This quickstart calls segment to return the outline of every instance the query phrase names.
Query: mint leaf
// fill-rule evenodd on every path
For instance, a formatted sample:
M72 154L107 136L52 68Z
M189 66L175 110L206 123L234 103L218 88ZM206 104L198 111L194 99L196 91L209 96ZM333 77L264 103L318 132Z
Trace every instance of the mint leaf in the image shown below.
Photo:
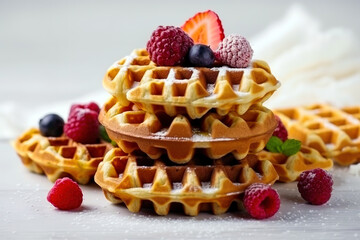
M271 136L271 137L266 145L266 149L271 152L276 153L282 153L282 147L283 143L281 139L275 136Z
M115 141L111 140L111 143L113 147L118 147L117 143Z
M107 142L112 142L112 141L109 137L106 131L104 126L102 125L100 125L99 128L99 132L100 138Z
M301 148L301 141L300 141L293 139L288 139L283 143L281 147L281 151L284 155L289 156L296 154Z

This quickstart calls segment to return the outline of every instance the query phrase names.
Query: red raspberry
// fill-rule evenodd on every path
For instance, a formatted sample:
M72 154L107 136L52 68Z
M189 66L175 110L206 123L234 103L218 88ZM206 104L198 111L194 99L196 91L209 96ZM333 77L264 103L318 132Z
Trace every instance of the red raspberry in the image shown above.
M193 46L193 41L181 28L172 26L159 26L152 34L150 39L147 43L147 50L149 54L152 61L161 66L172 66L180 64L184 61L187 54L191 46Z
M272 189L270 185L261 183L254 183L248 187L245 191L244 200L244 206L245 208L251 216L257 219L261 219L268 218L272 216L279 210L280 206L280 199L278 194L276 190Z
M326 171L322 169L319 168L311 170L305 171L300 174L299 181L297 185L300 193L303 199L314 205L321 205L325 203L330 199L332 190L333 181L331 175Z
M99 138L99 130L98 113L92 110L85 108L75 108L70 114L67 122L64 126L64 131L67 136L77 142L84 143L84 144L89 143L96 143Z
M71 106L69 115L71 115L74 111L74 110L78 108L85 109L89 109L94 111L98 113L99 115L100 110L99 106L94 102L91 102L87 104L74 104Z
M221 43L219 44L218 48L215 52L216 59L222 63L232 67L240 68L244 68L248 67L252 59L253 51L251 47L249 42L243 37L239 35L233 34L228 35L230 36L225 37Z
M273 133L273 136L275 136L279 138L284 142L288 139L288 134L287 130L281 120L276 114L275 117L278 124Z
M61 210L69 210L77 208L81 206L83 200L83 196L82 191L76 182L67 177L64 177L64 178L56 180L56 181L54 185L48 194L47 199L52 205Z

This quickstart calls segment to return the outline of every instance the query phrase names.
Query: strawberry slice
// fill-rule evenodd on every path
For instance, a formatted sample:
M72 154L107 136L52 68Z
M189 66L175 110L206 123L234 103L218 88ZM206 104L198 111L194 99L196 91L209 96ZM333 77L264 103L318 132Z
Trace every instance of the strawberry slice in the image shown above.
M200 12L194 15L193 17L188 19L181 27L194 41L195 44L200 44L209 45L212 50L215 51L220 43L223 39L225 37L224 32L221 21L216 13L210 10L204 12Z

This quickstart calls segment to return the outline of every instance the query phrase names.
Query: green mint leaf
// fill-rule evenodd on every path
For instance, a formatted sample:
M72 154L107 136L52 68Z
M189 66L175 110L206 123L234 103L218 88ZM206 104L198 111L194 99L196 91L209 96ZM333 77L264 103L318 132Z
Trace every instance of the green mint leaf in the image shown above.
M115 141L111 140L111 143L113 147L118 147L117 143Z
M282 153L282 147L283 143L281 139L275 136L271 136L271 137L266 145L266 149L271 152L276 153Z
M107 142L112 142L112 141L109 137L106 131L104 126L102 125L100 125L99 128L99 132L100 138Z
M296 154L299 150L300 152L301 146L301 141L300 141L293 139L288 139L282 144L281 149L283 154L287 156L290 156Z

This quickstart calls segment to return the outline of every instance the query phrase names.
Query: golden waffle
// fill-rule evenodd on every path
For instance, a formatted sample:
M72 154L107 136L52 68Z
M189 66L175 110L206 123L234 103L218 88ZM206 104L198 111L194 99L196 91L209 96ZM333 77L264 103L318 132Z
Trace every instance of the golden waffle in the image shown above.
M255 155L249 155L240 162L236 161L230 154L228 159L214 160L207 159L205 164L202 158L201 160L195 158L186 165L175 165L164 158L156 160L152 160L145 156L138 156L128 155L118 148L114 148L105 155L104 161L99 164L98 170L95 175L95 181L103 190L107 199L114 203L124 203L131 212L138 212L145 203L152 203L155 211L158 215L167 215L170 209L174 206L182 204L185 214L195 216L201 211L207 211L211 210L214 214L220 214L226 212L229 208L232 202L240 202L240 196L249 185L259 182L272 184L279 178L272 164L268 161L259 161Z
M290 182L298 180L298 178L303 171L309 170L317 168L328 169L332 168L333 164L332 160L325 158L315 149L304 146L303 145L299 152L293 155L288 157L280 153L274 153L263 150L255 155L261 160L269 160L274 166L279 176L279 181L284 182Z
M111 98L104 106L100 113L99 118L100 122L104 125L111 139L115 141L122 150L129 153L139 149L144 152L153 159L156 159L167 152L167 154L171 160L177 163L186 163L191 159L197 149L202 151L206 156L215 159L219 158L231 152L239 161L243 158L250 152L257 152L263 149L275 128L277 123L272 112L263 106L257 105L253 105L246 113L241 116L233 112L225 116L220 116L216 113L208 113L200 119L192 120L180 115L173 117L166 116L165 114L156 115L142 110L137 110L135 106L131 104L125 107L120 104L115 98Z
M284 109L280 109L274 112L280 117L288 131L290 138L294 138L300 140L303 144L316 149L325 157L331 158L340 165L349 165L355 163L360 162L360 106L356 107L349 107L341 109L338 109L332 106L324 104L317 104L308 106Z
M111 144L106 143L92 144L83 144L77 143L66 137L45 137L41 135L39 129L31 128L13 142L13 146L25 166L32 171L40 174L45 173L49 180L53 182L57 179L67 176L75 180L81 184L86 184L94 175L98 165L102 161L105 153L111 149Z
M174 67L157 67L150 59L145 49L134 50L131 55L122 59L109 68L103 80L104 88L111 94L116 97L121 104L125 106L129 104L129 101L134 103L141 109L151 113L165 112L168 116L175 116L179 114L187 114L193 119L201 117L211 109L216 107L218 115L225 115L230 111L234 111L241 115L245 113L251 105L258 103L261 104L269 98L280 85L276 78L272 75L269 67L266 62L254 60L249 68L230 68L225 66L216 68Z

